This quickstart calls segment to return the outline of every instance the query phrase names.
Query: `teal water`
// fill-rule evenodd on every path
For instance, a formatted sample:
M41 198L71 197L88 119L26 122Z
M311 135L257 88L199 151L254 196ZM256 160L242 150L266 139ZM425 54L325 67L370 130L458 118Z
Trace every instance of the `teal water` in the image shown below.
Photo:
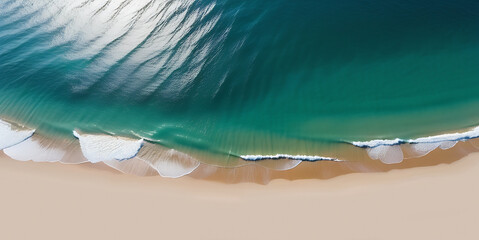
M479 125L479 2L472 0L425 0L415 1L393 0L300 0L296 1L276 0L177 0L129 0L49 1L8 0L0 2L0 115L35 128L39 133L69 137L74 129L91 132L143 138L170 148L211 153L225 159L230 155L261 154L308 154L321 155L346 142L379 139L420 137Z

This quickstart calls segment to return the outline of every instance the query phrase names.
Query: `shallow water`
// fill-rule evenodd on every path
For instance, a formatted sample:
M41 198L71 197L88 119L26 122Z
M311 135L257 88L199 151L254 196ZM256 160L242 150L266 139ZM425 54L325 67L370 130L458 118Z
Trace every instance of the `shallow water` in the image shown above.
M361 1L303 0L297 1L177 0L139 0L39 1L13 0L0 2L0 113L3 118L24 124L45 136L73 138L72 131L76 129L84 132L138 138L221 165L236 165L234 158L243 155L309 155L339 158L341 146L345 143L378 139L412 139L466 128L479 125L479 95L479 2L471 0L443 1Z

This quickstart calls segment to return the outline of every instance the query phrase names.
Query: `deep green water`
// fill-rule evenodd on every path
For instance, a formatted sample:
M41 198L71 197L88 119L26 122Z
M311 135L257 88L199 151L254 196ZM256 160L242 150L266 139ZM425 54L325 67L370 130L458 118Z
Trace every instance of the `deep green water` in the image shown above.
M85 1L63 0L6 0L0 2L0 115L36 128L39 133L72 137L72 130L142 137L171 148L214 153L220 156L251 154L318 154L333 149L338 143L360 140L419 137L479 125L479 0L420 0L416 1L394 0L240 0L163 0L159 1L95 0Z

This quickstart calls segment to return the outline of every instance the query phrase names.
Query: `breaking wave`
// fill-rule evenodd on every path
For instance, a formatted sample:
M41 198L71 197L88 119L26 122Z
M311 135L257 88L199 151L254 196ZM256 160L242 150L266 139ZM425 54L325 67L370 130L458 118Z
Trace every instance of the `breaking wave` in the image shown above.
M391 164L403 162L404 154L400 146L407 147L410 157L420 157L425 155L438 148L445 150L453 147L460 141L464 141L472 139L479 138L479 127L476 127L470 130L460 133L449 133L432 136L413 139L401 139L397 138L392 140L383 140L359 141L355 141L351 142L352 145L363 148L366 148L369 156L373 159L380 160L385 163Z
M341 161L339 160L334 158L318 156L298 155L278 154L274 155L241 155L240 157L245 160L252 161L256 161L270 159L289 159L294 160L309 161L313 162L318 161Z

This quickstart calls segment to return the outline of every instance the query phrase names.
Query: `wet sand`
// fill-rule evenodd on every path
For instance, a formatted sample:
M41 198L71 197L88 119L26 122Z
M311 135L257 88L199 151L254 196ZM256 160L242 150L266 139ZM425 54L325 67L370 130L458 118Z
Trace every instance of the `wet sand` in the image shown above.
M253 183L228 184L185 177L178 179L169 179L158 177L140 177L118 173L106 168L94 167L90 164L68 165L48 163L21 162L8 159L0 159L0 227L0 239L321 239L478 239L479 204L479 153L474 153L450 164L394 170L378 173L356 173L343 175L328 179L287 180L278 178L265 185Z

